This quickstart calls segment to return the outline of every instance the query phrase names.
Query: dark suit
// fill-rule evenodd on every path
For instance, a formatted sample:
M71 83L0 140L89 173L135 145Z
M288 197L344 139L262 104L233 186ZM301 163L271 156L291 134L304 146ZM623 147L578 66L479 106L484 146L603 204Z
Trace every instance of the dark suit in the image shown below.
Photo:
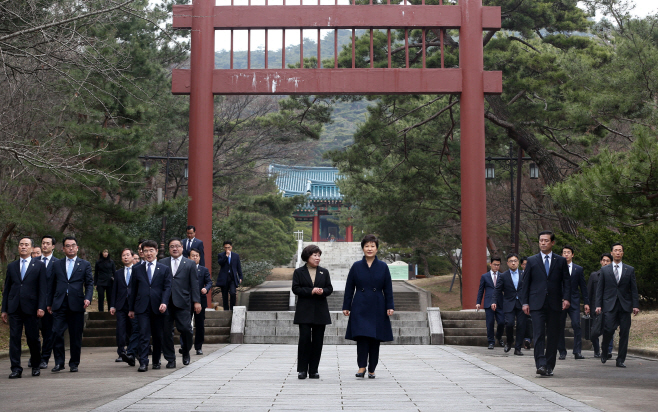
M228 310L235 306L236 300L236 289L243 277L239 254L232 252L231 251L230 264L225 252L218 254L218 263L220 266L220 270L217 278L216 285L221 288L224 310ZM229 293L230 295L230 307L229 304Z
M7 268L6 278L2 301L1 312L8 314L10 330L10 347L9 347L11 367L12 372L23 372L20 361L21 355L21 339L24 327L28 346L30 350L30 357L33 368L38 368L40 363L40 349L37 310L46 310L47 297L46 268L44 264L35 257L25 264L25 276L21 278L22 259L11 262Z
M64 333L68 327L70 340L70 357L69 366L79 366L82 342L82 336L84 325L85 300L91 301L93 297L93 279L91 265L88 261L76 257L73 266L70 279L67 274L68 257L54 262L50 291L48 295L48 304L53 312L53 329L54 341L53 346L56 365L63 367L65 362Z
M326 297L333 292L329 271L319 266L316 268L315 283L311 278L308 267L305 265L293 271L292 292L298 296L294 320L293 324L299 324L300 335L298 345L298 372L308 372L312 374L317 373L322 351L324 333L326 325L331 323L330 315ZM322 295L312 294L313 288L322 288Z
M558 342L558 350L561 355L566 355L567 352L565 342L565 328L567 315L570 315L572 328L574 332L574 339L573 354L580 354L582 350L582 333L580 323L580 296L582 292L584 304L589 305L589 300L584 275L584 271L582 267L572 262L572 269L570 277L571 281L571 293L570 306L567 310L562 312L560 330L560 334Z
M517 271L516 279L517 283L515 284L510 270L499 275L496 285L494 301L500 309L501 307L504 314L507 339L507 345L511 347L513 343L516 350L522 350L526 320L519 297L519 292L522 286L522 276L520 271ZM516 320L516 341L514 338L514 328Z
M523 282L520 296L522 305L529 305L532 319L534 350L534 355L537 368L543 366L552 371L555 366L563 300L567 301L571 300L571 283L566 259L553 253L550 262L550 268L547 276L541 252L539 254L529 257L523 277Z
M592 323L594 323L596 318L604 315L597 315L595 310L597 301L596 296L598 284L600 277L600 270L591 273L587 283L588 296L590 304L590 312L592 319ZM599 335L593 336L591 338L593 349L595 353L600 353ZM611 338L607 353L612 353L613 347L613 339Z
M209 270L200 264L196 268L197 274L197 280L200 290L205 288L207 291L205 295L200 292L200 302L202 310L199 314L194 313L194 309L192 306L192 311L194 318L195 331L194 346L195 350L201 350L205 335L205 310L207 307L207 293L211 293L212 285L212 281Z
M172 270L172 275L171 297L165 315L163 341L163 355L167 361L175 361L176 357L174 350L173 334L174 322L180 334L180 342L184 357L188 356L192 345L193 339L192 318L190 309L194 303L200 303L200 289L198 283L195 262L187 258L181 257L177 272L173 274L172 258L166 258L161 261L162 264L167 266Z
M622 262L619 271L621 276L618 284L614 274L615 261L601 269L599 281L597 288L596 307L601 307L603 315L603 327L602 356L607 355L608 345L615 331L619 326L619 347L617 361L624 363L627 353L629 333L631 324L631 314L634 308L639 308L639 298L635 276L634 268Z
M39 321L42 338L41 359L42 362L48 363L52 354L53 346L53 316L46 309L44 316ZM51 286L52 276L52 269L54 262L59 261L52 253L46 267L46 279L47 287Z
M188 247L188 239L182 240L183 246L183 257L189 258L190 253L191 249L198 249L200 256L200 265L205 267L204 246L202 241L196 238L194 238L192 242L190 247Z
M129 311L129 301L131 290L131 285L133 282L133 273L138 265L134 265L130 267L130 277L128 283L126 283L126 268L119 269L115 272L111 296L112 306L116 311L116 332L117 352L120 356L123 352L134 356L138 354L137 346L138 342L139 325L137 319L130 319L128 315Z
M501 340L503 334L505 322L502 308L498 308L495 312L491 307L491 304L494 303L495 287L492 277L491 270L481 276L480 284L479 286L476 304L481 304L484 294L484 301L482 306L485 310L486 318L487 338L489 344L495 344L494 335L494 321L498 325L496 330L495 339ZM498 272L498 277L501 275Z
M161 304L168 305L170 300L172 277L169 267L158 262L152 265L152 278L149 282L148 273L148 263L136 266L131 276L131 292L129 298L129 310L134 312L139 324L139 361L140 365L148 365L149 341L153 337L153 352L152 356L153 364L160 364L165 315L158 310Z

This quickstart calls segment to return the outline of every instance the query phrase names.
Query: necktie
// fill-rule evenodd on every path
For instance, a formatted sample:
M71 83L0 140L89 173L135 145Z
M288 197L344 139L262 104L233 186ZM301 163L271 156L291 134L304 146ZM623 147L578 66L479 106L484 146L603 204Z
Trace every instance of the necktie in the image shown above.
M22 260L21 273L21 280L23 280L26 272L26 266L27 260L25 259Z
M67 277L70 280L71 275L73 270L74 262L76 260L72 259L66 259L68 260Z
M44 256L43 258L42 256L42 260L47 267L48 262L48 258Z
M188 252L191 248L191 240L188 239L187 246Z
M152 269L151 271L152 262L149 262L148 265L147 271L149 282L150 285L152 281Z
M175 276L177 272L178 266L178 259L174 259L173 262L173 276Z
M545 257L544 267L545 265L545 270L548 277L550 266L549 261L549 257L547 254Z
M126 284L129 284L131 273L131 269L129 266L127 269L126 280Z
M620 278L619 270L619 266L617 263L615 266L614 272L617 284L618 282L619 284Z
M512 272L512 277L515 288L516 289L518 289L518 272Z
M231 262L231 254L229 254L228 259L229 265Z
M497 277L497 273L495 272L494 271L493 280L494 286L496 286Z

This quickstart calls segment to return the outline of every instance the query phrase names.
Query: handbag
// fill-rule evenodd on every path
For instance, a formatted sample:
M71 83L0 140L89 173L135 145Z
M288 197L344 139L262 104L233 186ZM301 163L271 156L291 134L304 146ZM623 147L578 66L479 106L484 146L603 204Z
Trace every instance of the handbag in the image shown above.
M603 314L593 316L593 320L591 321L590 336L589 340L599 339L597 338L602 335L603 321Z
M592 319L589 315L585 315L581 317L581 326L583 333L583 339L590 340L591 340L591 335Z

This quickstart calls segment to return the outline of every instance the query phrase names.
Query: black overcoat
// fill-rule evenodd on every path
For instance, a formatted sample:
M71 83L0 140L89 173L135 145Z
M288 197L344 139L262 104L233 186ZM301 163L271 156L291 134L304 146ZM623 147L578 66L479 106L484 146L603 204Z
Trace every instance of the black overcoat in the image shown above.
M394 305L391 275L387 264L376 258L369 268L365 258L360 261L354 262L348 274L344 296L343 309L351 312L349 318L345 338L353 341L358 337L370 337L382 341L392 341L393 337L391 325L387 310L394 309Z
M292 291L298 298L294 320L294 324L317 324L324 325L331 324L330 314L326 297L330 295L333 291L330 276L328 270L319 266L316 269L316 274L315 283L312 282L307 266L305 265L296 269L293 274ZM310 293L314 287L323 288L323 294L319 295Z

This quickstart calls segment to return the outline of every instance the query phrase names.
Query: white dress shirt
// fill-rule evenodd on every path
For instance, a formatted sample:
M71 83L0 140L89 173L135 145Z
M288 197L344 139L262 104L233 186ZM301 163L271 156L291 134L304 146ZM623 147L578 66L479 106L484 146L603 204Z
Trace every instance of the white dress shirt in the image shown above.
M172 257L171 260L171 264L172 274L175 278L176 273L179 268L181 261L181 257L175 258Z

